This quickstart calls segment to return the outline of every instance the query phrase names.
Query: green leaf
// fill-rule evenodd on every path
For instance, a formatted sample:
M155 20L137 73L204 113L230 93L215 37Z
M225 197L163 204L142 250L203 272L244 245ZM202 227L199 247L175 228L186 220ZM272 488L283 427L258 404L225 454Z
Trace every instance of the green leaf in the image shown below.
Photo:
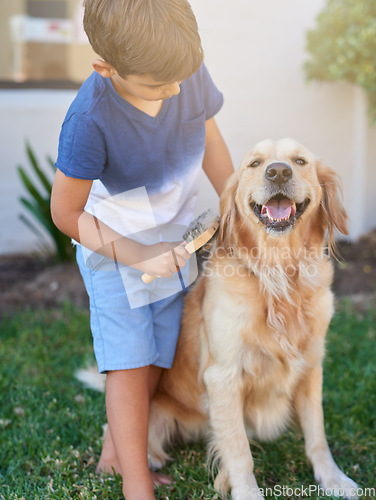
M34 235L38 236L38 243L39 251L40 253L46 255L44 256L48 256L51 254L50 245L45 235L32 221L22 214L20 214L19 217L22 222L27 226Z
M47 162L51 168L55 175L56 172L56 168L55 163L51 157L49 156L46 157Z
M27 190L32 197L40 204L44 204L45 200L33 183L28 175L24 169L20 166L19 165L18 170L19 174L24 185Z
M28 226L31 231L40 238L45 238L45 236L41 230L29 219L23 214L21 214L20 213L19 218L26 226Z
M74 254L69 237L62 233L53 223L50 211L51 194L52 184L42 170L39 165L35 155L29 143L26 143L26 150L28 158L32 168L47 194L47 196L43 196L39 189L22 166L18 166L18 172L22 183L29 194L29 198L22 196L18 199L21 203L32 216L35 222L44 228L53 241L56 249L57 260L61 262L73 259ZM21 214L20 219L35 233L39 235L42 234L28 218ZM52 158L47 156L46 159L48 164L55 173L56 171ZM47 248L45 244L43 248Z
M41 208L40 205L34 204L29 200L25 198L21 197L20 200L21 202L28 210L39 222L48 232L51 232L51 226L50 222Z
M38 177L42 184L46 190L47 194L51 192L52 184L46 176L40 167L37 160L35 155L31 148L29 143L27 141L26 146L26 152L34 171Z

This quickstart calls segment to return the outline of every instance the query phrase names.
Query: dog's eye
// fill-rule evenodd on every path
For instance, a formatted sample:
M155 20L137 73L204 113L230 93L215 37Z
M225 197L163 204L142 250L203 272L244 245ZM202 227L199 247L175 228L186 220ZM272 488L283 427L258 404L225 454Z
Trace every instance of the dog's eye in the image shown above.
M306 165L307 161L304 159L300 157L299 157L295 159L295 163L297 163L297 164L302 166Z
M258 167L261 163L261 161L257 160L254 161L248 166L252 168Z

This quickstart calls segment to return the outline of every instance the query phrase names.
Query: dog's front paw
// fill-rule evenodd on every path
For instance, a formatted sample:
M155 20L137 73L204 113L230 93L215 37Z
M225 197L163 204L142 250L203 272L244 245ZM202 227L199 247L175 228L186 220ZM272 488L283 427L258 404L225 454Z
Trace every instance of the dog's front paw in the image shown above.
M358 487L356 483L351 479L344 474L339 468L336 468L329 476L329 474L325 477L318 478L320 485L325 491L326 495L332 495L332 496L345 498L349 500L357 500L358 498L357 493Z
M251 484L237 485L231 488L231 496L232 500L264 500L264 496L262 495L261 491L258 487L256 480L253 478L251 478L250 483Z
M231 487L230 484L229 480L229 476L227 470L222 467L219 470L214 482L214 487L216 491L217 491L223 496L227 495Z
M252 488L251 489L233 488L231 491L231 496L232 500L264 500L264 496L259 492L257 488L256 489Z

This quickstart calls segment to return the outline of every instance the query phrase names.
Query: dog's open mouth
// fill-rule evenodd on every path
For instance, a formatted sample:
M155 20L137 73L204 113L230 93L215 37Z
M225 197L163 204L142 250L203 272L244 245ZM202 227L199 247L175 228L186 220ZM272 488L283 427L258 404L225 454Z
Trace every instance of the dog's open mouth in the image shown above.
M261 205L251 202L250 206L257 217L268 229L279 231L283 231L294 226L299 217L303 214L310 202L308 198L301 203L296 203L283 195L284 194L278 194L267 201L265 204Z

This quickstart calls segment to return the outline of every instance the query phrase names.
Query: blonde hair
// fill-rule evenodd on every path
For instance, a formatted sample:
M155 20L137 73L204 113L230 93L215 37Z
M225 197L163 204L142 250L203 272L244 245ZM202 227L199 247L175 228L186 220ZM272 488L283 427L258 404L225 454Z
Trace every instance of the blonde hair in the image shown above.
M151 74L156 81L166 82L182 80L194 73L201 65L203 58L203 52L196 19L189 4L186 0L84 0L84 27L94 51L115 68L119 75L124 78L130 74Z

